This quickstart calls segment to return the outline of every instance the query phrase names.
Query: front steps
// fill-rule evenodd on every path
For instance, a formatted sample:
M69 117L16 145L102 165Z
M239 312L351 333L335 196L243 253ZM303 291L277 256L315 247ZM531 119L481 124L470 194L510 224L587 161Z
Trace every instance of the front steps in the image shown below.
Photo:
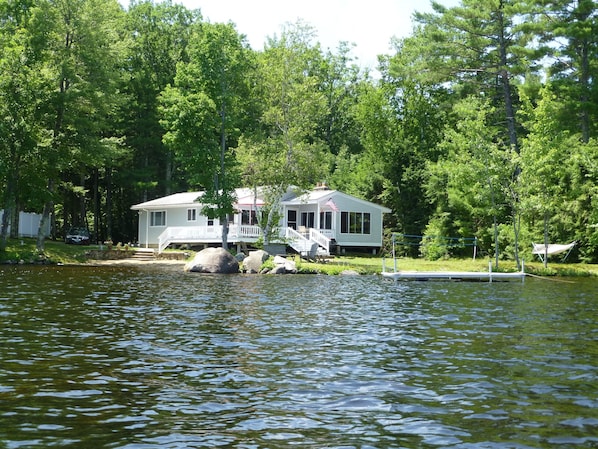
M155 253L154 249L150 248L135 248L133 254L131 258L137 260L144 261L148 261L155 260Z

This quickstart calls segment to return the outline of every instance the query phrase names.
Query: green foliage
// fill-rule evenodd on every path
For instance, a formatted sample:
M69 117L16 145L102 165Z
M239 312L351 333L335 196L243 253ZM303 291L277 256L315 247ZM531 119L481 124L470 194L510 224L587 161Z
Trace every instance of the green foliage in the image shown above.
M280 200L292 185L300 189L310 188L329 174L330 154L325 142L317 136L318 127L324 120L327 114L326 99L320 90L319 78L313 69L321 64L321 55L318 47L311 44L312 30L300 22L285 29L280 37L271 39L258 60L258 76L262 84L259 92L261 105L260 118L260 128L242 135L236 150L246 184L250 186L265 186L266 218L260 222L266 245L277 222L275 218Z
M43 252L37 251L35 239L27 238L19 239L8 239L5 252L0 252L0 263L23 263L27 264L48 263L84 263L87 259L85 253L89 248L76 245L67 245L62 242L48 241Z
M485 102L471 96L456 104L454 110L458 120L456 127L446 127L444 138L439 147L444 154L436 163L429 164L429 178L427 184L427 195L437 206L436 216L431 222L436 221L441 235L448 235L460 237L483 236L488 228L509 220L509 212L512 207L510 193L513 189L513 174L516 170L514 155L500 145L500 141L495 128L487 125L495 110ZM493 245L496 249L496 229L494 229Z
M322 51L314 29L302 22L286 25L279 36L271 37L263 50L253 51L233 24L206 23L200 13L170 2L134 1L126 11L115 0L0 0L0 209L7 210L1 233L0 249L6 244L9 220L20 209L53 214L56 234L72 223L88 225L100 239L135 240L136 222L130 204L190 188L207 189L206 198L214 206L205 212L215 217L232 211L232 190L238 186L270 186L260 220L268 241L278 221L277 206L291 184L305 190L320 182L393 209L385 218L385 229L404 233L479 238L481 248L491 256L497 248L502 258L528 257L532 241L579 242L571 258L598 263L598 148L595 138L598 111L596 19L597 5L593 0L523 1L465 0L450 9L434 3L432 13L416 14L412 36L394 42L394 52L380 57L380 79L373 79L355 65L349 44L340 42L336 51ZM437 244L426 249L426 257L443 259L459 251ZM418 257L416 246L405 254Z
M205 190L204 201L210 205L204 209L208 216L217 217L224 223L226 215L233 212L234 190L238 184L235 159L231 148L235 143L243 126L249 102L249 83L246 74L251 62L247 45L232 25L202 24L191 37L188 49L190 62L178 64L174 86L169 86L161 93L161 124L166 131L163 138L165 145L174 152L176 160L182 167L190 184Z
M124 25L126 62L124 66L121 89L127 100L120 112L119 122L125 132L128 146L132 149L132 161L125 167L119 167L122 172L122 181L127 187L127 195L121 201L137 202L141 197L161 195L186 186L177 179L172 153L162 142L164 132L159 123L158 105L160 92L175 81L177 63L188 60L187 49L193 24L201 18L200 14L168 1L156 3L150 1L132 2L127 12Z
M446 217L434 217L428 224L425 231L420 249L421 255L427 260L433 261L449 257L449 249L442 237L443 235L447 235L447 228Z

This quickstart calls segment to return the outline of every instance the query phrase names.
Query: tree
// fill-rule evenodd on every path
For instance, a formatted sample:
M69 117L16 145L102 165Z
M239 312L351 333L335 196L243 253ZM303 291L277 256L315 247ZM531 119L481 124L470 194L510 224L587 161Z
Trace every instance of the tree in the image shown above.
M505 132L505 141L518 152L518 125L516 110L517 94L513 84L515 77L540 70L535 59L540 56L529 46L534 35L527 32L520 19L524 11L525 4L520 0L463 0L460 7L446 8L433 2L434 13L416 13L415 20L421 26L415 30L414 37L403 41L407 51L420 63L413 69L420 71L424 77L437 83L451 83L454 89L459 89L464 97L474 93L486 95L497 107L497 111L502 111L502 117L496 119L496 124L501 124Z
M495 128L488 126L488 121L494 114L491 106L471 96L457 104L455 110L459 119L456 128L446 128L444 138L440 145L445 155L434 164L430 164L431 177L427 185L428 196L433 199L437 207L436 215L429 225L434 231L435 236L439 230L444 235L455 235L461 237L477 236L483 243L488 229L492 228L495 262L497 268L499 261L499 232L498 225L504 220L509 203L509 192L512 186L507 183L514 168L510 154L502 149L495 134Z
M44 99L42 93L48 90L49 80L41 68L38 54L33 47L32 36L28 27L31 12L28 2L3 2L0 6L0 75L0 157L0 192L2 200L0 206L4 211L0 228L0 252L5 249L8 236L8 228L12 221L11 231L15 237L18 229L18 211L24 200L19 194L30 184L37 184L36 162L45 137L39 122L39 111Z
M355 154L361 152L363 148L359 137L359 127L355 120L354 109L358 101L358 94L360 85L368 80L367 74L362 73L360 69L353 61L350 54L351 46L345 42L341 42L337 48L336 53L329 50L320 59L319 66L314 67L314 74L319 80L319 89L326 100L326 112L323 116L323 122L317 125L317 135L327 146L333 155L337 155L344 149L351 154Z
M466 98L472 95L484 98L484 102L489 101L495 112L495 116L485 122L496 129L495 140L507 154L519 152L521 127L518 115L518 93L515 81L525 75L534 74L540 70L539 58L543 53L533 45L534 34L530 32L522 19L529 5L521 0L463 0L460 6L449 9L433 2L434 12L429 14L416 14L415 18L418 25L412 37L401 41L399 49L403 55L402 61L408 61L403 65L392 65L393 73L413 78L424 85L449 88L453 99ZM515 257L518 262L519 219L514 208L512 222L513 228ZM520 172L520 168L513 166L513 173L507 174L503 184L510 185ZM517 206L518 199L514 197L509 201L513 208Z
M43 197L44 204L37 242L38 251L43 251L45 236L43 231L53 211L61 180L70 181L64 178L71 169L81 176L89 159L93 159L92 155L102 153L105 137L109 135L111 114L118 100L115 78L118 74L120 55L116 44L120 42L117 32L123 11L115 0L44 0L34 9L29 27L35 47L40 55L41 72L53 82L38 94L46 100L40 108L40 124L46 131L48 139L40 155L38 170L47 182Z
M286 27L279 38L271 37L259 59L258 76L262 81L259 97L263 107L260 117L261 128L242 137L237 151L243 173L250 186L264 186L266 195L266 217L260 221L265 244L269 244L278 218L277 214L282 196L292 187L302 190L314 185L329 172L329 151L325 144L318 136L318 127L328 112L325 98L321 91L317 70L321 62L319 46L312 45L313 29L300 22Z
M188 10L183 5L174 4L169 0L157 3L147 0L132 3L128 10L125 24L127 36L127 62L126 71L128 75L123 81L122 88L128 99L121 112L123 116L123 126L126 131L126 142L133 150L133 169L127 172L129 188L134 194L123 200L147 200L157 196L171 193L175 189L187 188L187 184L177 172L172 151L163 144L164 129L159 124L160 116L158 111L160 93L169 85L174 84L178 63L189 63L188 47L194 27L201 22L201 13L196 10Z
M593 124L598 114L598 91L595 80L598 69L598 41L596 37L598 33L598 6L594 0L534 0L535 7L528 22L537 35L550 57L549 75L553 90L568 106L561 119L571 131L580 131L582 142L587 143L596 130ZM579 120L570 120L572 110Z
M523 214L527 219L529 232L535 240L543 240L544 244L565 241L577 240L579 249L589 261L595 257L595 251L589 248L588 244L595 218L593 215L597 176L598 152L595 142L584 143L580 137L582 132L574 133L567 130L561 122L562 110L568 108L567 103L560 102L554 92L552 86L549 84L541 90L537 105L526 98L525 104L527 113L529 134L523 141L520 162L522 171L518 184ZM546 267L547 257L543 258Z
M232 24L214 24L204 23L197 27L197 32L192 36L188 51L190 62L178 64L174 87L166 87L161 97L163 118L161 123L167 131L164 137L165 144L174 151L176 159L183 167L191 182L205 190L202 200L206 205L203 212L213 218L218 217L223 228L222 246L227 248L228 214L233 213L234 193L237 183L234 167L235 163L231 145L235 146L240 132L244 126L249 107L249 86L247 74L252 69L250 51L244 37L238 34Z
M392 144L395 148L393 154L387 160L386 173L396 191L390 185L385 196L390 198L386 204L392 207L399 221L401 231L408 234L421 235L427 222L433 211L431 204L426 200L425 185L428 175L427 164L436 162L441 152L438 145L443 136L443 129L450 119L448 112L452 102L445 86L431 85L423 82L417 78L396 70L397 66L409 63L409 58L403 59L406 55L399 52L389 60L384 61L383 69L382 87L398 122L396 126L396 137Z

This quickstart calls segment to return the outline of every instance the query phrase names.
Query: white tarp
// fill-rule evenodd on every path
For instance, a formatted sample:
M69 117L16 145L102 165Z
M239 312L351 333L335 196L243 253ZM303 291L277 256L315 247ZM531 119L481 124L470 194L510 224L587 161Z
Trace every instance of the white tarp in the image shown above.
M20 212L19 215L19 224L18 237L36 237L38 232L39 225L41 220L41 215L36 213ZM49 234L49 222L47 224L45 232L46 236L50 235ZM1 222L4 211L0 209L0 222ZM10 230L10 223L9 225L9 232Z

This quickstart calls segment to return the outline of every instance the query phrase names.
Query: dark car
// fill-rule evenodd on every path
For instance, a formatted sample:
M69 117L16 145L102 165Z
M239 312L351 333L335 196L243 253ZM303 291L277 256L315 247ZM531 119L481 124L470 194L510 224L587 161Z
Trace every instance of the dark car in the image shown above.
M83 227L71 227L65 237L65 243L69 244L88 245L90 244L90 240L91 236L89 230Z

